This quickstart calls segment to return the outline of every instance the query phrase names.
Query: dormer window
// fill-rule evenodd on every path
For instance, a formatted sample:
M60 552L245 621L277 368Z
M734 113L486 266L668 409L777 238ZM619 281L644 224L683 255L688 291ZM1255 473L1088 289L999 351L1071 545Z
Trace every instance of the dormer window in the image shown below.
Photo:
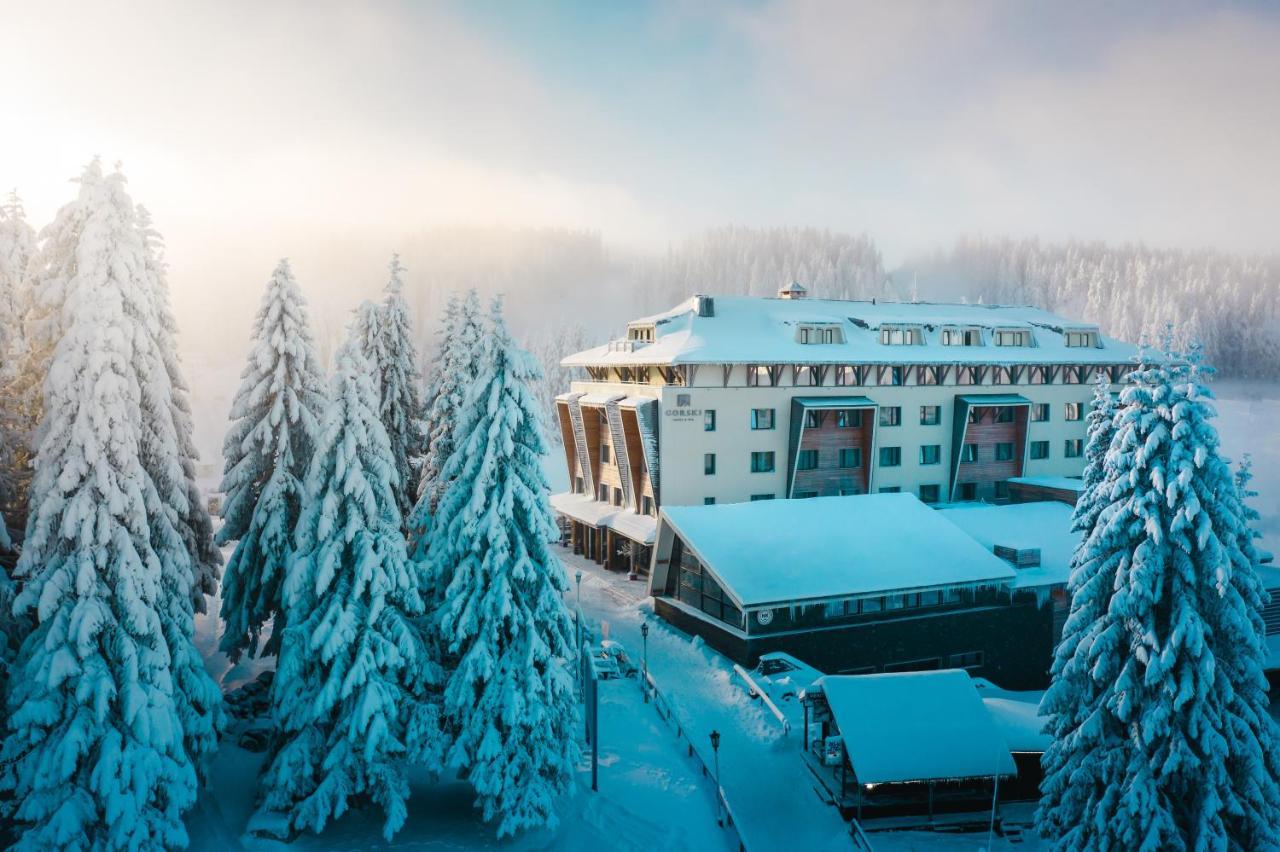
M880 341L882 345L920 345L923 341L921 328L912 326L880 326Z
M1064 331L1064 341L1066 346L1070 348L1097 348L1099 345L1097 332L1093 330L1076 329Z
M1021 347L1027 347L1031 346L1031 335L1029 330L1025 329L999 329L994 332L993 338L996 346Z
M655 338L655 326L648 324L642 324L638 325L628 325L627 340L635 342L652 343Z
M945 346L983 346L982 331L976 328L961 328L951 327L942 329L941 336L941 343Z
M831 324L802 324L797 328L796 339L799 344L835 344L844 342L843 330L839 325Z

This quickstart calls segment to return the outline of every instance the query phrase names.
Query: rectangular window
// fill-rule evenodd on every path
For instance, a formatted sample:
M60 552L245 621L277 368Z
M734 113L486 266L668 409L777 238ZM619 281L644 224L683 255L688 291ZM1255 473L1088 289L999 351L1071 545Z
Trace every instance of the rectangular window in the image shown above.
M602 484L598 486L598 498L600 502L607 503L609 502L609 490L607 485Z
M862 384L861 379L858 369L851 365L841 365L835 367L835 384L838 386L857 386Z
M1076 439L1065 439L1064 457L1068 458L1078 458L1082 456L1083 452L1083 439L1076 438Z
M935 591L924 591L919 593L918 598L918 605L921 607L931 607L940 605L941 601L941 591L933 590Z
M1079 402L1067 402L1064 407L1064 419L1067 421L1081 421L1083 414L1083 404Z
M759 365L751 364L746 366L747 376L747 385L753 387L760 386L764 387L773 386L773 377L768 366L764 365Z
M863 411L859 409L842 409L837 411L836 416L836 426L839 428L860 428L863 424Z
M935 366L923 365L917 366L917 384L927 386L939 385L939 368Z
M800 451L797 455L797 469L806 471L818 468L818 451L815 449L807 449Z
M984 664L984 652L980 651L973 651L954 654L950 655L949 662L949 667L962 669L979 668Z
M804 499L818 497L818 491L796 491L793 496L797 499Z
M856 468L861 467L862 463L861 448L855 447L846 447L839 450L838 466L841 468Z
M1045 440L1039 441L1032 441L1029 446L1030 458L1033 460L1041 460L1049 458L1049 441Z
M1009 423L1014 422L1015 416L1015 412L1013 407L1005 406L996 409L996 422L1001 423Z
M962 501L972 501L976 499L976 483L960 483L957 488L958 498Z
M997 461L1009 461L1013 459L1014 449L1014 444L1011 442L1000 442L995 444L995 457Z
M1025 346L1029 345L1028 336L1028 332L1021 330L999 330L995 332L995 341L997 346Z
M975 385L975 371L973 367L960 366L956 368L956 385Z
M804 416L804 424L806 428L815 429L820 428L822 421L822 413L818 411L808 410Z
M994 482L994 493L997 501L1007 501L1009 498L1009 485L1008 481L1002 480Z
M1048 422L1050 419L1050 405L1047 403L1036 403L1031 406L1030 417L1031 421L1036 422Z
M754 502L775 499L775 495L771 493L766 494L754 494L750 496L749 501Z
M600 448L600 462L606 464L610 463L611 458L610 445L601 443Z
M773 472L775 468L774 460L775 456L773 451L751 452L751 472L755 473L768 472Z
M1028 380L1030 384L1038 385L1043 384L1049 384L1050 375L1047 367L1041 366L1031 366L1028 372Z
M940 486L936 484L927 484L919 486L919 499L925 503L937 503L940 499Z
M769 408L762 408L751 410L751 429L756 430L768 430L774 428L775 420L775 409Z
M653 515L653 503L652 498L647 495L642 495L642 514L647 515Z
M904 383L904 368L900 366L894 366L889 368L886 372L882 374L885 380L885 384L892 386L902 386Z
M880 407L879 418L879 425L883 427L892 426L899 426L901 423L901 407L897 406Z
M1066 346L1072 348L1084 348L1091 347L1095 345L1094 333L1089 331L1067 331L1064 335Z
M582 477L575 477L574 488L574 493L583 494L585 493L585 485Z
M992 382L996 385L1003 385L1012 384L1012 374L1010 368L1001 366L993 367L992 376Z
M934 465L940 463L940 445L921 445L919 452L919 463L922 465Z
M714 475L716 472L716 455L713 453L706 453L704 456L704 475Z
M704 411L704 431L715 431L716 427L716 411L708 409Z
M884 599L881 597L867 598L860 601L862 614L876 613L882 611L884 607Z
M896 610L905 608L906 604L904 595L899 594L885 596L885 604L887 610Z
M963 445L960 462L977 462L978 448L977 444L971 443L967 443Z
M613 505L620 506L623 504L623 493L621 489L615 487L613 490Z
M881 447L879 453L879 463L881 467L896 467L901 465L901 447Z
M938 425L941 421L941 406L935 405L920 406L920 425Z
M715 505L716 501L716 497L704 497L704 505Z
M901 493L901 486L883 486L878 489L878 493Z

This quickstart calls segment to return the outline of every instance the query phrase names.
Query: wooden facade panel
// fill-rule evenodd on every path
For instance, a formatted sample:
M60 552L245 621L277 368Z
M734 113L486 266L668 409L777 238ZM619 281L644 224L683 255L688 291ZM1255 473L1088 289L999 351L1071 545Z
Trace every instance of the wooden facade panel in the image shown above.
M978 422L968 422L964 443L977 445L977 460L972 462L960 462L956 483L991 483L1023 475L1028 413L1026 405L1005 408L993 407L976 407L972 409L979 417ZM1005 460L996 460L996 446L1000 443L1011 443L1013 447L1012 458ZM997 416L1000 410L1013 410L1013 420L999 423Z
M832 496L842 493L867 493L869 489L869 478L875 414L875 409L854 409L861 418L861 425L845 427L838 426L837 410L814 410L810 413L819 419L817 426L806 426L801 433L798 451L817 450L819 464L815 470L795 470L791 495L816 492L817 496ZM861 451L861 465L855 468L839 468L840 449L855 448Z

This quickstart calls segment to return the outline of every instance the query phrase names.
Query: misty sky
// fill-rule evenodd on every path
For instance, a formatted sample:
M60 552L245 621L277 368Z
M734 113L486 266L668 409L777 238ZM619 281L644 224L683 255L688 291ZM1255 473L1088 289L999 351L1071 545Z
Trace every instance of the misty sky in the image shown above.
M66 182L92 154L123 161L136 197L152 207L176 269L241 256L259 283L277 255L304 253L309 240L395 241L391 234L439 223L552 224L593 228L615 243L651 248L713 223L809 224L873 234L891 265L907 253L977 232L1131 240L1254 251L1276 251L1280 205L1280 8L1276 4L945 2L930 3L768 2L612 3L67 3L2 0L0 187L17 186L39 224L72 192Z

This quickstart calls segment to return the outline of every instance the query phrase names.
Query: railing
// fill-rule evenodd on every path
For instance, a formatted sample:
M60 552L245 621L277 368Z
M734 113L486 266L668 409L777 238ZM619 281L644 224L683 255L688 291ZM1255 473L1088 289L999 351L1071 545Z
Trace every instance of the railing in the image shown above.
M739 823L727 798L723 788L690 738L669 702L658 687L650 671L644 675L645 682L642 687L651 690L652 703L659 716L675 729L676 738L686 745L688 755L700 769L702 777L711 779L715 786L715 795L719 807L723 807L726 817L722 826L737 839L739 852L747 852L748 847L739 827Z
M735 663L733 669L746 683L753 697L759 697L775 718L781 723L784 736L789 735L791 728L790 723L765 690L760 687L751 677L749 673L740 665Z

